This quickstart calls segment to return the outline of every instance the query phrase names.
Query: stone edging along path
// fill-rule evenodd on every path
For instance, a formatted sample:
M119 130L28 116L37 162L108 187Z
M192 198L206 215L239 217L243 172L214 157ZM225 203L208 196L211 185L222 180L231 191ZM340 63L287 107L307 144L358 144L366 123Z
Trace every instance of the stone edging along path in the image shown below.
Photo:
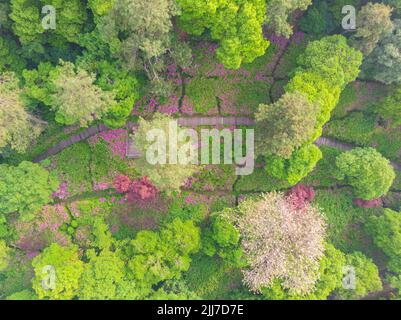
M187 127L195 127L205 125L215 126L220 125L229 126L238 125L251 126L255 124L254 119L247 117L224 116L207 117L197 116L195 117L181 117L177 119L179 125ZM47 150L32 161L35 162L39 162L49 157L58 153L77 142L87 139L101 132L109 130L109 128L102 124L93 126L80 133L60 142ZM314 142L318 146L324 145L336 148L343 151L348 151L358 146L340 142L326 137L320 137ZM130 130L138 125L133 122L129 122L123 127ZM395 169L401 171L401 164L396 162L391 162ZM137 151L135 149L131 149L128 153L134 157L138 155ZM132 145L128 145L129 149Z

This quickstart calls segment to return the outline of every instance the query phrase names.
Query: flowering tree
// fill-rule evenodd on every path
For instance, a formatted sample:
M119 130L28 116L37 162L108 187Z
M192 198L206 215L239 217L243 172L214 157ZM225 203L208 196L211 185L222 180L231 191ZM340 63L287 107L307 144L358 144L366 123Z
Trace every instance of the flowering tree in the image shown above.
M245 200L239 205L240 217L238 223L242 238L242 246L250 267L244 270L244 283L253 291L259 292L264 288L272 286L275 280L280 279L283 287L293 294L306 294L312 291L318 278L319 264L324 252L325 223L317 208L310 206L305 210L297 210L287 202L285 195L273 192L262 195L260 200Z

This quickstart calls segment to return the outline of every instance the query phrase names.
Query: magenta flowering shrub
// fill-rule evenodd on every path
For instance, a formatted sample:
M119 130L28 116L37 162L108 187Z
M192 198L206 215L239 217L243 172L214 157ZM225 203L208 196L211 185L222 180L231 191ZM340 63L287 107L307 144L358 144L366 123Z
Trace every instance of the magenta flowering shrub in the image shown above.
M110 130L99 133L99 135L102 139L108 143L109 147L113 154L122 158L123 160L126 156L127 150L127 131L124 129L117 129L113 130Z
M63 182L59 185L59 189L55 192L52 194L52 198L57 198L62 200L67 198L71 195L70 194L68 191L68 184L67 182Z
M30 221L18 221L15 223L15 227L18 238L16 242L17 247L26 252L34 252L39 251L51 243L55 242L61 245L67 245L70 241L69 237L58 229L64 224L70 221L70 217L65 207L61 204L52 205L48 205L44 206L41 211L36 214L34 220Z

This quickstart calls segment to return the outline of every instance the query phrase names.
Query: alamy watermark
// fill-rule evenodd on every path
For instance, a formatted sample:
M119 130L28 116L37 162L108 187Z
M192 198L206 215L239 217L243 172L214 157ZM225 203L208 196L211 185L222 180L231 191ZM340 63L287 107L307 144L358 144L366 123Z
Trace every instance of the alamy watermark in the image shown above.
M153 165L177 164L184 165L192 164L196 165L201 164L236 164L236 175L251 175L254 169L254 129L236 129L232 130L228 129L200 129L200 137L196 130L190 128L180 129L177 120L170 120L168 127L168 133L159 128L150 129L146 134L146 139L150 144L146 149L146 160ZM223 150L221 150L222 144L222 140L224 141Z

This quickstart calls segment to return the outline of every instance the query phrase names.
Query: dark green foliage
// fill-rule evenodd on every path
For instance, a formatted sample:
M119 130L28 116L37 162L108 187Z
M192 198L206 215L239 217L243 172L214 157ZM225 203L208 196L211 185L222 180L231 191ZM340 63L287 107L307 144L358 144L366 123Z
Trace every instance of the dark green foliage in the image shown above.
M335 25L333 16L329 9L327 1L315 1L313 5L309 9L306 15L301 19L300 24L301 30L309 34L313 35L318 36L322 34L329 34L335 29Z

